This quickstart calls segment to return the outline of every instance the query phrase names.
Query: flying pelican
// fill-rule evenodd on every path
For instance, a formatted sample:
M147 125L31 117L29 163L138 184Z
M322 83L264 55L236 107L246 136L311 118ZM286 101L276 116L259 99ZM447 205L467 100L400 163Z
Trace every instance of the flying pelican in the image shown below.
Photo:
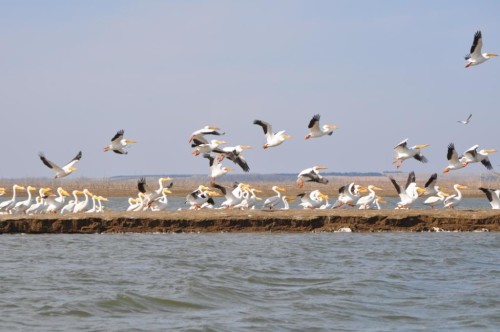
M498 55L494 53L481 53L482 45L482 36L481 31L477 31L474 36L473 44L472 45L469 54L465 56L466 63L465 68L467 68L471 66L478 65L484 62L493 57Z
M263 129L264 133L266 137L266 142L263 146L264 149L271 147L277 146L283 143L286 139L290 139L291 137L284 132L286 131L280 131L276 133L273 133L271 124L260 120L254 120L253 124L260 125Z
M500 209L500 190L496 190L487 188L480 187L479 190L481 190L486 196L493 210L494 209Z
M447 173L451 170L454 170L466 167L469 163L460 160L456 151L455 147L453 143L448 144L447 155L447 159L449 164L443 171L443 173Z
M195 147L202 144L208 144L208 140L203 136L207 135L215 135L219 136L221 135L225 135L225 133L223 132L219 132L220 128L219 128L215 126L208 125L192 133L189 139L189 143L192 143L190 147Z
M319 183L326 184L328 183L328 179L325 178L319 174L319 170L323 170L328 168L324 166L313 166L315 167L305 169L301 171L298 175L297 182L298 188L302 188L304 184L304 182L315 182Z
M320 119L320 115L316 113L312 118L309 123L308 127L310 131L305 137L306 140L311 138L315 138L327 135L331 136L333 134L333 130L337 128L335 125L323 125L321 128L319 124Z
M437 194L436 187L437 177L437 173L433 173L429 178L425 184L424 187L425 191L423 195L433 195Z
M203 157L209 159L209 163L211 171L210 178L211 176L211 184L215 184L215 179L224 175L228 172L233 170L233 168L227 167L222 167L222 164L220 163L224 157L223 155L220 155L216 158L215 158L209 154L204 154Z
M161 196L162 194L162 190L165 188L169 189L173 187L173 182L166 186L164 186L164 182L170 181L174 180L172 178L168 177L162 177L158 179L159 188L155 190L149 188L149 187L146 183L146 179L144 178L140 178L138 182L138 188L139 192L145 194L145 204L147 204L155 200Z
M204 144L200 144L194 147L192 154L196 156L200 154L211 153L214 149L218 148L219 145L226 144L226 142L221 140L213 139L208 143Z
M366 188L369 192L369 194L365 196L359 198L357 202L356 203L359 207L359 209L369 209L371 204L373 204L376 198L376 194L375 190L382 190L382 189L373 185L370 185Z
M429 144L416 145L408 148L407 144L408 138L401 142L394 148L396 155L393 160L393 163L400 162L397 164L397 168L401 167L403 162L407 159L414 158L420 162L425 163L428 161L426 157L422 155L420 150L429 146Z
M404 190L402 190L399 184L395 180L392 176L388 176L390 180L394 186L401 200L397 204L396 209L407 209L416 201L420 194L422 194L425 190L421 188L417 187L416 182L415 174L413 171L409 173L407 181Z
M222 154L228 159L232 161L240 166L244 172L249 172L250 169L246 160L243 156L242 153L245 149L251 149L252 147L248 145L236 145L238 146L230 147L224 147L221 149L217 148L213 150L214 152Z
M128 154L128 152L126 148L128 144L136 143L138 141L134 140L126 139L123 138L124 132L124 130L119 130L113 137L111 140L111 144L108 145L104 147L104 152L111 151L112 151L118 154Z
M25 213L28 208L33 204L32 198L32 194L31 192L32 190L36 190L36 188L32 186L28 186L26 189L28 196L26 200L20 201L16 203L13 209L16 212Z
M488 155L492 153L497 152L497 150L493 149L485 149L478 151L477 152L478 145L474 145L466 151L463 154L462 158L460 158L460 162L467 163L467 164L472 163L481 162L488 170L492 170L493 168L490 161L488 157Z
M13 190L12 198L9 200L4 201L1 203L0 204L0 211L3 211L8 212L14 207L17 202L17 195L16 191L19 190L24 190L25 188L14 183L12 191Z
M39 156L42 162L48 167L54 170L56 174L55 173L55 178L61 178L66 176L70 174L77 169L73 166L81 159L82 155L82 154L81 150L70 162L63 167L62 168L47 159L46 158L43 153L40 153Z
M264 201L263 208L267 209L268 207L270 210L273 209L281 200L281 192L283 192L286 190L285 189L278 186L273 186L272 189L276 194L275 196L272 196L268 198Z
M434 209L436 204L443 202L446 197L449 196L449 195L445 193L440 190L439 186L434 186L434 190L436 191L436 195L432 196L430 196L422 203L425 205L429 206L433 209Z
M467 187L459 184L455 184L454 187L456 194L448 196L444 201L444 207L447 208L453 208L459 204L461 202L462 198L462 194L460 190L461 189L467 189Z
M472 116L472 114L471 114L464 120L458 120L457 122L461 123L465 125L467 125L469 123Z

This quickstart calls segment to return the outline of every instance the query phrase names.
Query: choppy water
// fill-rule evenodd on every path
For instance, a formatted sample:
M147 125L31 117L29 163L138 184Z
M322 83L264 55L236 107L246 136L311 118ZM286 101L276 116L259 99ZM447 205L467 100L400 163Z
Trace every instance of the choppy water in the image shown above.
M500 325L500 233L390 233L372 234L338 233L308 234L207 234L19 235L0 235L0 330L5 331L340 331L467 330L496 330Z

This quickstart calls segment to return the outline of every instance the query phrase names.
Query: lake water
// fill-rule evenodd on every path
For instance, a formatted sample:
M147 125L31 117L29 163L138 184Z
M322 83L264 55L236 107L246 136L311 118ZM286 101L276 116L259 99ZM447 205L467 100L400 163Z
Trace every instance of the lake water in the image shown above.
M5 331L401 331L494 331L500 327L500 233L440 233L395 233L365 234L356 233L252 234L127 234L63 235L0 235L0 330Z

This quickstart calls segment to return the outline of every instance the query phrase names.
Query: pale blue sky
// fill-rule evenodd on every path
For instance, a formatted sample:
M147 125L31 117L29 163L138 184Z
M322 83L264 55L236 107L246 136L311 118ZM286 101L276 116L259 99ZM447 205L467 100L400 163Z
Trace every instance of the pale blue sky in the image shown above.
M0 108L2 112L2 155L0 178L52 176L52 172L38 160L38 152L44 152L48 159L63 165L81 149L84 155L73 177L104 177L118 175L208 173L208 160L192 156L188 140L190 133L208 124L217 125L228 134L223 138L232 145L247 144L255 147L245 153L253 173L293 173L314 165L324 165L337 172L395 170L391 163L394 146L407 137L410 144L432 144L424 152L430 162L424 165L414 160L406 161L401 171L441 172L447 163L445 156L448 143L453 141L460 152L477 143L483 148L500 148L498 133L500 101L500 56L476 67L465 69L463 56L469 51L475 30L483 30L484 51L500 53L500 1L459 1L447 2L425 1L110 1L0 1ZM261 128L252 124L254 118L271 122L276 130L286 129L294 138L275 148L263 150L264 137ZM124 129L127 137L139 140L126 156L104 153L102 149L118 129ZM316 113L322 114L322 123L336 124L340 128L330 137L305 141L309 119ZM472 122L466 127L456 123L473 112ZM483 165L468 166L468 172L484 172ZM500 153L491 157L493 165L500 165Z

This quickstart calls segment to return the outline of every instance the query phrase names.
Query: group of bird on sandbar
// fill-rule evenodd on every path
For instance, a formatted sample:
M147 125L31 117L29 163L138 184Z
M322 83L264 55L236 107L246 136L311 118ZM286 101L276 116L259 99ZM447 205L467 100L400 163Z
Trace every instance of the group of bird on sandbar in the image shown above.
M243 154L244 150L251 149L251 145L223 146L228 143L220 139L207 140L206 135L219 136L226 135L217 126L206 126L190 134L189 141L194 156L201 155L208 160L210 181L208 186L200 185L184 198L187 209L193 210L206 209L289 209L291 201L300 200L298 206L304 209L335 209L348 207L362 209L380 209L382 204L387 203L377 193L382 189L373 185L363 186L353 182L339 187L337 200L330 205L329 197L318 189L292 196L284 195L285 189L277 185L270 189L277 194L265 199L258 196L261 191L249 184L236 182L227 188L215 181L234 169L221 165L225 159L233 162L245 172L249 172L250 168ZM37 196L33 198L33 193L37 188L30 186L25 187L15 184L12 189L12 198L0 202L0 213L6 214L67 213L101 213L105 211L104 202L109 201L105 197L91 193L88 189L72 190L72 200L66 201L70 194L60 186L55 192L50 188L39 188ZM459 205L462 200L461 190L468 188L458 183L453 186L454 194L445 193L437 184L437 173L433 173L422 188L417 185L415 172L411 171L404 186L400 185L392 176L388 176L400 199L396 204L396 209L410 209L419 198L424 197L423 204L432 208L439 206L453 208ZM168 209L168 194L172 194L173 181L172 177L161 177L158 181L158 189L150 189L144 177L137 182L138 196L128 198L127 211L162 211ZM446 152L447 165L444 169L443 173L464 168L472 163L480 163L489 170L493 169L489 156L495 149L480 149L476 144L459 155L454 144L449 143ZM393 163L399 169L406 160L414 159L425 164L428 160L421 151L430 144L409 146L407 138L394 147L394 155ZM266 137L262 149L276 148L292 137L284 130L274 132L271 123L261 120L254 120L253 124L261 127ZM479 30L474 36L470 52L465 58L467 67L478 65L497 55L493 53L482 53L482 35ZM313 166L298 173L297 178L297 187L301 190L306 182L328 185L329 180L319 172L328 167L322 166ZM72 160L62 167L48 159L43 153L38 154L42 163L54 171L54 178L63 178L71 174L76 170L75 166L82 157L81 150ZM328 124L320 126L320 115L316 114L310 119L305 140L327 136L332 136L337 126ZM110 143L104 147L104 152L110 151L122 155L128 154L128 147L138 141L124 138L124 130L120 130L112 138ZM493 209L500 209L500 189L495 189L480 187ZM21 190L25 190L28 198L19 200L16 193ZM471 113L466 119L457 121L463 125L468 125L472 117ZM222 202L217 207L214 198L223 196ZM5 194L5 188L0 188L0 196Z

